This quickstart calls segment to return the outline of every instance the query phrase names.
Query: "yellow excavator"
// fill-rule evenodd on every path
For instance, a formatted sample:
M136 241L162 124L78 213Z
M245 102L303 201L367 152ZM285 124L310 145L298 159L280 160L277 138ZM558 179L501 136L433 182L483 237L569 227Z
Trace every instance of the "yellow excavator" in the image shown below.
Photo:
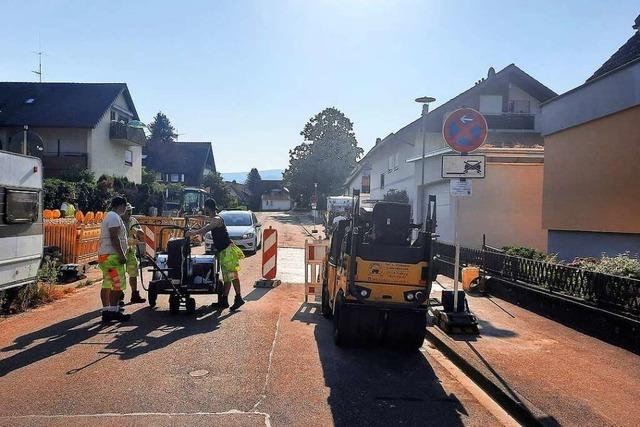
M328 318L333 318L335 343L339 346L382 345L410 350L421 348L425 335L427 310L429 306L431 287L436 274L433 264L432 240L435 232L436 222L435 196L429 196L426 219L423 224L411 224L411 208L409 204L388 202L377 202L370 208L360 208L359 193L355 191L351 217L338 223L331 236L330 248L324 262L322 296L322 314Z

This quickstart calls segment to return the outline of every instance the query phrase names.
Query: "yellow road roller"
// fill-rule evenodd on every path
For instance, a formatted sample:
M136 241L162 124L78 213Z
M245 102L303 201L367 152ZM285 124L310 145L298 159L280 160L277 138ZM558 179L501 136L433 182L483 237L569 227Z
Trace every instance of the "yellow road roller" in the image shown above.
M325 317L333 319L335 343L339 346L367 346L376 345L413 350L420 348L425 337L426 319L432 283L436 274L433 264L432 240L435 232L436 222L435 196L429 196L426 216L423 224L412 224L411 219L411 208L409 204L377 201L372 207L360 208L359 193L355 193L350 218L339 222L330 236L330 248L324 261L322 295L322 312Z

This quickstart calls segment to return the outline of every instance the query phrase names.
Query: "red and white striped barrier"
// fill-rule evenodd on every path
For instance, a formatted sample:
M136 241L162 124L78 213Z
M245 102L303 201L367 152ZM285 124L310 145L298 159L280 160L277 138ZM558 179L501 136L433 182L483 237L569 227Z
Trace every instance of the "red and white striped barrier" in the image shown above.
M263 233L262 256L262 274L264 279L271 280L275 279L277 271L277 231L270 227L269 229L265 229Z
M310 294L314 294L314 300L317 301L320 299L324 272L322 266L328 249L328 245L327 241L322 241L314 240L313 242L305 241L305 303L307 303Z
M277 286L280 284L280 280L275 279L277 272L277 266L278 244L277 231L271 227L263 231L262 254L262 273L263 279L256 281L254 287L265 287L272 288Z
M143 225L142 228L144 235L145 252L151 259L155 258L156 247L155 240L155 235L153 231L148 227Z

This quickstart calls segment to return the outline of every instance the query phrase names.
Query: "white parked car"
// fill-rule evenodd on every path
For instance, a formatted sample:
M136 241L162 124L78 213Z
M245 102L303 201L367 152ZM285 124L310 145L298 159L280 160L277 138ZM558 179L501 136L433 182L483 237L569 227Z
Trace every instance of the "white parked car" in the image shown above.
M257 218L253 212L249 211L223 211L218 214L223 218L231 240L241 249L246 252L253 254L262 246L262 224L258 222ZM205 236L205 253L210 254L212 251L213 240L209 231Z

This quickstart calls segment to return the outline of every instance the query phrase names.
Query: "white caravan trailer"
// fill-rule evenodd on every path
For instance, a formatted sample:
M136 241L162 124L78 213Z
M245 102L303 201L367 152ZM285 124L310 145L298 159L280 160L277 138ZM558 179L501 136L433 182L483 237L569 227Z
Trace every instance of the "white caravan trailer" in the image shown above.
M43 253L44 234L42 212L42 190L43 170L41 161L37 158L4 151L0 151L0 291L24 285L35 281Z

